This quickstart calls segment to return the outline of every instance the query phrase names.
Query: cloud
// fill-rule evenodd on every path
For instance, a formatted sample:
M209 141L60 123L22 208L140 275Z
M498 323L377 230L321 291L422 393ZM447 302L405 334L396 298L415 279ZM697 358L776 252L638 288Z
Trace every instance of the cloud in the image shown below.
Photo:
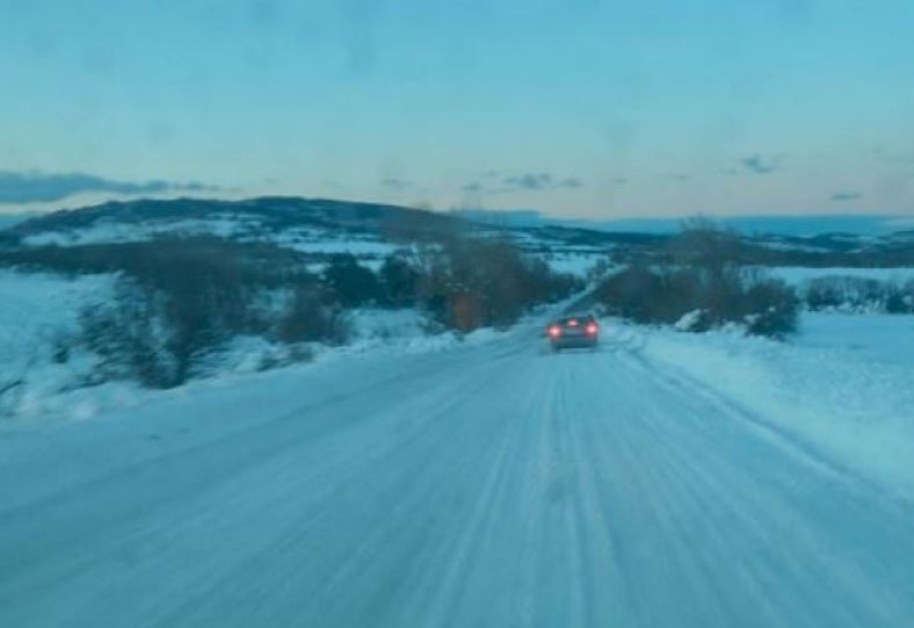
M547 173L527 173L519 175L504 177L501 182L507 187L528 190L540 190L549 188L553 186L553 180L551 175Z
M411 181L394 177L386 177L381 180L381 185L384 187L394 191L404 191L414 187Z
M875 146L872 151L874 156L881 162L899 165L914 165L914 153L896 152L889 151L888 149L883 146Z
M778 169L781 158L778 156L771 159L766 159L760 155L757 154L748 156L739 160L739 164L744 170L754 174L762 175L771 173Z
M863 194L859 192L855 191L843 191L834 193L829 200L836 202L843 202L859 200L863 198Z
M536 173L524 173L516 175L501 175L496 171L488 171L479 178L460 186L463 192L474 194L499 194L523 191L540 191L562 189L577 189L583 187L584 183L580 178L572 176L559 178L549 173L542 172Z
M568 177L558 178L549 173L524 173L516 175L502 175L495 171L489 171L482 174L479 179L473 180L461 186L463 192L471 194L501 194L522 191L540 191L560 189L575 189L583 187L583 181L577 177Z
M84 173L63 173L21 172L0 170L0 204L24 204L59 201L81 193L93 193L104 192L127 195L159 194L173 192L190 192L213 191L221 188L196 182L176 182L164 180L152 180L144 182L119 181Z

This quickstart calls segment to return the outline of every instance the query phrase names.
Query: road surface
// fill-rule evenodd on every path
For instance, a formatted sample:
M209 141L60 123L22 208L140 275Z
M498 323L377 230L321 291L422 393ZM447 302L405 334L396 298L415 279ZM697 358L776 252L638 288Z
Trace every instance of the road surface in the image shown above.
M766 429L747 409L644 358L629 335L606 339L600 351L550 355L530 324L501 340L437 353L356 358L253 378L234 385L166 394L139 408L77 424L22 426L0 430L0 625L11 628L53 627L527 627L902 627L914 625L914 507Z

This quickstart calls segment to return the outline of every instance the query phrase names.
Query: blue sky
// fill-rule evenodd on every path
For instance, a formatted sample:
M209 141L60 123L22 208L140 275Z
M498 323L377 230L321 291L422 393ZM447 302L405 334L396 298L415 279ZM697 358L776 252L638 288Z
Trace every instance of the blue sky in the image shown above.
M435 207L534 208L561 215L595 217L719 214L882 212L914 213L914 3L906 0L684 0L680 1L400 0L183 0L0 0L0 211L71 206L99 198L178 194L235 197L279 193L386 201Z

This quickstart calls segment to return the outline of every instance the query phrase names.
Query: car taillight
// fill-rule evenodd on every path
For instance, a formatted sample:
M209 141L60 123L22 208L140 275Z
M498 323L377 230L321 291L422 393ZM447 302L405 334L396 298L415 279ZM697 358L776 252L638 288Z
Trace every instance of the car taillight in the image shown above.
M551 337L557 337L561 335L562 331L560 327L556 325L552 325L554 326L549 327L548 332Z
M578 320L576 319L572 319L568 321L568 325L574 327L578 326Z
M586 326L586 333L590 335L594 335L597 334L598 330L598 325L594 323L591 323Z

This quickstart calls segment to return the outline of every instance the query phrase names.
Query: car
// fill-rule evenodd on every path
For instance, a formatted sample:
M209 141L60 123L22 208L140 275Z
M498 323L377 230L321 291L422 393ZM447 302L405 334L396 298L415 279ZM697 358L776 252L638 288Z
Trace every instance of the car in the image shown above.
M600 325L593 314L568 315L553 321L546 327L546 335L554 352L569 348L594 348L598 345Z

